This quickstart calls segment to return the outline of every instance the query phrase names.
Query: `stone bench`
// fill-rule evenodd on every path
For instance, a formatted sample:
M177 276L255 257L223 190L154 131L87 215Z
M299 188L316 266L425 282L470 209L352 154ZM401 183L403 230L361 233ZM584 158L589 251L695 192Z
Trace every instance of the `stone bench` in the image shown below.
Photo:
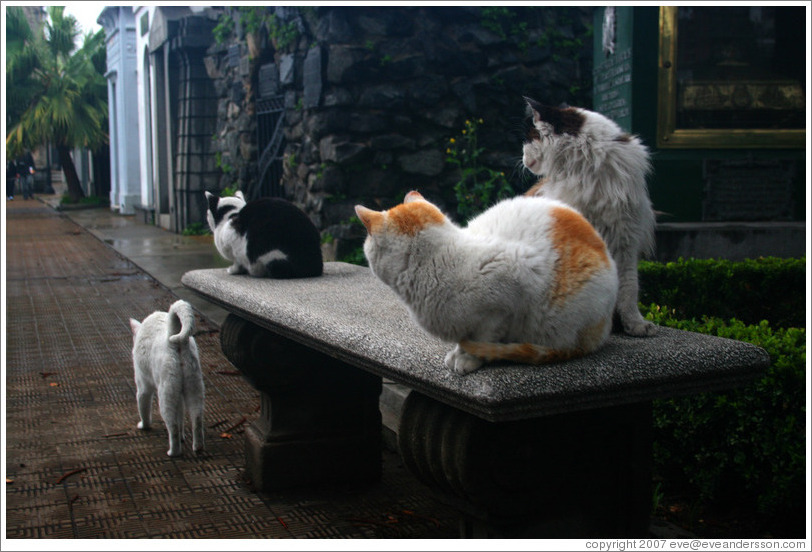
M381 478L381 417L379 405L383 377L413 389L403 404L398 427L398 448L406 466L442 500L455 506L462 513L462 536L567 536L576 537L644 536L648 529L651 499L652 399L739 387L761 375L770 363L764 350L742 342L664 328L654 337L642 339L613 334L605 348L585 358L543 366L491 365L466 376L451 374L442 362L450 345L424 333L392 292L365 268L343 263L326 263L324 277L298 280L272 280L228 275L224 269L194 270L183 275L182 284L230 312L220 331L223 352L261 392L261 414L247 432L246 469L255 486L264 490L341 481L374 482Z

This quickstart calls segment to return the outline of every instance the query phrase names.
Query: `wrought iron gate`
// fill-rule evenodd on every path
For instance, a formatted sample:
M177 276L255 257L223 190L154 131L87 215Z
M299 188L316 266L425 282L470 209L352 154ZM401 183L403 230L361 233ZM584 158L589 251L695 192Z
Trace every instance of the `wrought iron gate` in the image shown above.
M257 100L256 104L257 126L257 143L261 153L258 164L258 179L252 188L245 191L247 198L252 199L260 197L283 197L283 191L281 182L283 169L282 164L285 145L284 132L284 95L276 95L271 97Z

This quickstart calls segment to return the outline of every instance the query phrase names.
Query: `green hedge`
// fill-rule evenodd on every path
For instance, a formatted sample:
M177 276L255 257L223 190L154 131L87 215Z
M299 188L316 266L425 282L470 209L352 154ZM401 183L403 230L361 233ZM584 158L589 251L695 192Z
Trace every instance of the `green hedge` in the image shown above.
M694 497L694 509L699 512L713 508L745 510L758 513L766 528L776 535L803 536L805 517L805 410L806 330L802 328L772 328L770 323L747 324L737 319L723 320L717 317L682 319L678 310L652 304L642 309L647 318L660 325L749 342L765 349L770 355L771 365L763 378L744 388L722 393L709 393L654 402L654 471L662 480L662 490L667 494L682 494ZM675 292L674 296L689 295L693 287L704 288L699 294L704 295L711 289L702 284L689 286L687 278L681 280L689 293ZM720 284L719 296L730 296L727 286ZM729 265L733 274L743 274L736 266ZM729 287L740 288L740 281Z
M737 262L724 260L680 259L676 262L664 263L641 261L639 266L640 288L640 301L645 305L651 304L668 305L676 310L676 316L683 319L700 318L706 315L726 319L736 318L749 324L757 324L763 320L769 320L773 327L805 327L806 258L790 259L766 257Z

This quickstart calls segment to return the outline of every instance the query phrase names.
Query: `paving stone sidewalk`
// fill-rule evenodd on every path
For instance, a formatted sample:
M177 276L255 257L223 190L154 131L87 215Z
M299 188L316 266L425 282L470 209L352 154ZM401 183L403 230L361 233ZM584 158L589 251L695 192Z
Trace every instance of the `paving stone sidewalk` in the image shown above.
M142 319L155 310L165 310L177 298L171 291L70 219L37 201L7 201L7 255L5 292L7 302L5 404L7 421L5 506L7 518L5 538L456 538L458 521L453 511L436 501L405 469L397 455L385 450L383 482L361 489L341 486L276 493L255 493L244 476L243 431L257 416L259 394L242 379L220 351L218 325L199 315L196 334L206 386L206 451L197 457L188 451L180 458L167 458L167 434L155 407L155 430L139 431L132 369L129 318Z

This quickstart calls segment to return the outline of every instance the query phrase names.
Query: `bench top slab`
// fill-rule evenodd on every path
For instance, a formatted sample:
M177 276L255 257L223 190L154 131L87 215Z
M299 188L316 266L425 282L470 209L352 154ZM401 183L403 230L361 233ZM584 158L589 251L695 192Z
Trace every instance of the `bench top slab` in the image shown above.
M326 264L323 277L291 280L262 279L227 274L225 268L188 271L181 280L184 285L206 299L255 324L348 363L407 386L433 398L490 421L508 421L641 402L659 398L725 389L744 385L760 375L769 365L769 355L762 349L744 342L661 327L655 337L639 338L613 334L601 350L583 358L540 366L493 363L463 377L452 373L444 366L443 358L452 345L428 334L415 322L395 294L364 267L335 262Z

